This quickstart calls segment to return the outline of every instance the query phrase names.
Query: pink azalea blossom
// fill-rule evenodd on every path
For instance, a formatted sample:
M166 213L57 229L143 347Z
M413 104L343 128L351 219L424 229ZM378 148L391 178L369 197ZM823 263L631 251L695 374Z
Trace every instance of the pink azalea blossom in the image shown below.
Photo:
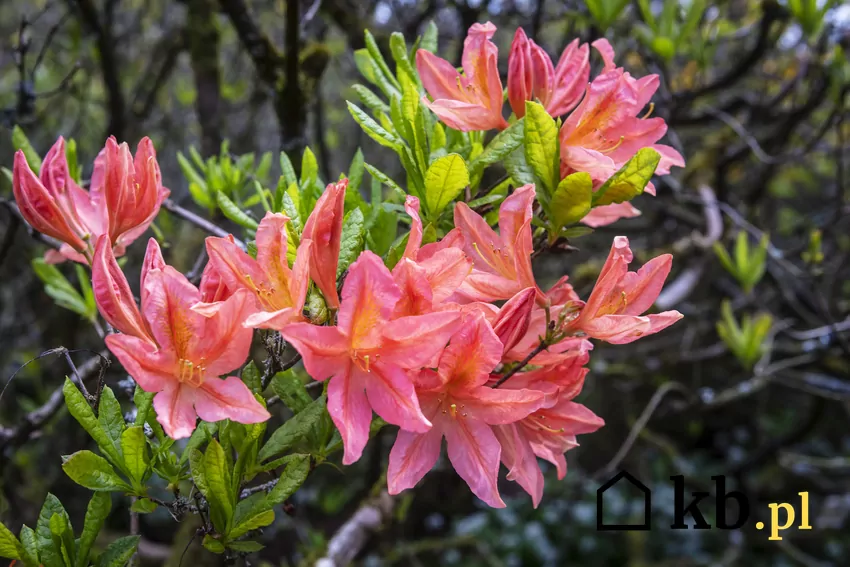
M196 416L208 422L229 419L241 423L259 423L271 416L239 377L230 376L223 380L218 377L239 368L248 357L253 331L242 326L245 314L254 305L250 292L239 290L223 302L219 310L208 318L193 311L191 307L200 301L200 292L181 274L163 262L158 245L151 238L142 273L141 314L129 293L129 287L116 262L107 235L102 235L97 241L92 277L98 306L105 318L124 332L107 336L105 343L143 390L156 393L153 403L164 430L172 439L188 437L196 427Z
M558 117L568 112L577 105L582 96L590 74L589 47L585 44L581 45L578 39L571 42L563 52L556 68L545 51L532 40L528 39L523 29L518 27L513 40L509 57L508 78L508 97L514 114L521 119L525 114L525 102L536 100L540 102L551 116Z
M442 312L391 319L394 308L402 295L391 274L378 256L366 250L351 266L343 287L337 327L317 326L306 323L292 323L280 332L302 355L307 372L316 380L331 379L328 388L328 410L342 437L344 448L343 464L350 464L358 460L368 439L372 409L385 420L406 430L424 432L431 428L431 423L422 413L411 378L411 370L419 370L443 347L456 326L459 314L454 312Z
M389 493L395 494L412 487L430 470L439 458L442 438L446 438L449 461L477 497L493 507L504 507L497 485L501 449L492 426L512 423L524 418L539 408L543 402L543 393L531 390L494 389L486 386L490 373L499 363L503 346L482 315L476 313L466 316L461 328L452 337L450 343L441 356L437 371L423 370L417 381L417 391L424 414L434 425L429 431L421 432L400 430L390 455L388 478Z
M629 343L643 336L659 332L682 318L682 314L674 310L648 315L642 315L657 299L672 265L672 255L665 254L652 259L636 272L628 272L628 265L633 258L628 239L622 235L614 239L611 250L588 300L581 313L570 325L571 329L584 332L591 337L615 344Z
M518 374L501 387L508 389L520 390L529 388L547 393L541 408L522 420L494 428L502 449L501 460L509 470L507 478L515 481L532 496L533 503L536 509L542 497L544 480L536 458L541 457L556 466L559 479L563 479L566 473L565 452L577 446L576 435L594 432L604 425L604 421L584 406L572 401L581 390L587 371L583 366L589 358L585 355L555 366Z
M328 306L334 310L339 309L339 300L337 292L337 272L344 215L344 201L349 179L343 179L337 182L329 184L318 200L312 212L305 223L302 238L311 240L313 244L308 253L310 276L324 296Z
M45 157L38 178L31 171L22 152L16 153L13 177L13 190L23 216L36 229L63 242L61 250L48 252L47 261L58 262L68 259L82 263L88 263L95 243L101 235L108 235L118 256L122 255L126 247L145 232L158 213L162 202L170 192L162 186L161 176L152 142L146 136L139 143L134 159L126 143L119 145L111 136L96 159L89 192L82 189L70 175L66 158L64 138L60 137Z
M289 219L281 214L268 212L260 223L256 233L257 255L256 261L229 238L208 237L206 241L210 269L214 269L221 283L230 291L245 289L254 295L254 309L249 311L245 325L254 328L267 328L279 330L289 323L303 320L302 313L309 284L309 261L311 256L312 240L304 238L298 248L295 262L292 269L288 266L286 225ZM196 306L195 311L205 314L215 313L221 303L209 303Z
M459 73L451 63L424 49L417 50L416 65L424 87L434 102L423 97L423 103L450 127L463 132L506 128L508 124L502 116L503 88L498 68L498 47L490 40L497 29L491 22L471 25L465 40L462 58L463 74Z
M393 269L393 278L402 291L402 297L396 305L393 317L422 314L441 309L444 303L458 288L469 274L472 268L472 262L464 253L460 245L459 233L455 230L439 242L421 246L423 230L419 212L419 201L416 197L408 196L405 203L405 209L411 217L411 228L406 247L402 257Z

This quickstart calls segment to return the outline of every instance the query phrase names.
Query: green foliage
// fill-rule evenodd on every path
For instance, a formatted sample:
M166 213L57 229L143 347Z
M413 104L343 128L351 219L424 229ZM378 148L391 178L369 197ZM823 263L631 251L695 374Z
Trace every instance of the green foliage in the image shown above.
M733 314L730 300L724 300L721 307L721 318L717 323L717 332L721 339L745 369L750 370L766 352L768 348L766 341L770 332L773 320L769 314L760 314L754 318L749 315L743 315L740 326Z
M823 28L826 13L831 9L837 5L837 0L828 0L824 1L812 0L787 0L787 7L793 17L800 25L807 36L814 38Z
M591 210L593 193L592 181L589 174L582 172L576 172L566 177L560 181L553 195L549 206L551 219L556 230L579 221Z
M626 164L602 185L593 195L593 207L625 202L630 200L642 193L654 174L660 160L660 154L652 148L643 148L636 153Z
M586 5L592 17L602 32L603 33L616 21L628 4L628 0L587 0Z
M538 191L544 193L547 197L553 194L558 185L560 174L560 155L558 135L558 126L554 120L539 103L528 101L526 105L526 112L524 132L524 148L526 161L534 174Z
M425 203L430 219L436 221L444 209L458 197L469 184L469 174L466 164L460 155L453 153L437 159L428 167L425 178Z
M19 126L15 125L12 130L12 144L15 150L21 150L26 158L28 164L37 176L40 172L42 162L42 158L36 151L31 144L27 136Z
M79 290L65 277L56 265L47 263L41 258L32 259L32 267L37 277L43 282L45 293L55 301L56 305L71 311L90 321L95 321L97 317L97 309L89 278L82 267L76 264L75 269L80 286Z
M769 244L769 235L763 235L758 245L751 249L748 235L742 230L737 236L734 251L734 259L719 242L715 242L713 248L719 260L725 269L738 281L745 293L750 293L762 278L766 269L767 251Z
M653 13L652 4L649 0L637 0L643 22L636 29L639 38L657 55L665 60L670 60L677 54L687 49L700 50L703 39L696 31L707 6L705 0L695 0L683 6L678 0L663 0L661 12L657 16Z

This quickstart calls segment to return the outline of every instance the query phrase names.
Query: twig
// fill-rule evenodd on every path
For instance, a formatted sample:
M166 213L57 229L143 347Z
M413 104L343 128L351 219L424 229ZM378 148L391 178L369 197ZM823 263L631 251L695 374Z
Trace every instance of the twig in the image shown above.
M361 507L336 533L328 543L326 555L315 563L316 567L345 567L350 564L365 545L371 535L379 530L384 523L390 519L394 506L394 499L386 492L382 492L378 497Z
M504 383L514 375L528 365L531 360L538 354L545 350L549 346L547 341L544 338L537 347L532 351L519 363L503 375L491 388L497 388Z
M170 199L166 199L163 203L163 207L177 216L191 223L209 233L219 237L226 238L231 235L229 232L189 210L182 207ZM234 237L234 242L245 251L246 247L242 241Z
M59 386L51 395L45 404L29 413L24 418L23 423L13 428L0 428L0 450L8 445L16 445L26 441L31 433L44 425L64 404L63 386ZM86 362L78 371L81 383L91 377L95 371L99 368L104 360L108 361L108 351L104 351Z
M594 474L593 478L605 478L616 469L626 456L660 404L664 397L669 393L675 390L680 392L688 396L692 395L688 389L678 382L672 381L664 384L660 387L656 391L633 426L626 440L615 455L608 464Z

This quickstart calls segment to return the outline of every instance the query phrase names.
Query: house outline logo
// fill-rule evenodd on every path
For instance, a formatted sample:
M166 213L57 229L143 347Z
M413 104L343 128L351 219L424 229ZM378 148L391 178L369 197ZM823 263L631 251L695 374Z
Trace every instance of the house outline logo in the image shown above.
M597 503L597 531L649 531L651 526L651 490L633 475L625 470L620 470L617 474L597 489L596 493ZM642 523L634 524L605 524L603 520L604 503L603 500L604 493L610 488L621 481L622 479L626 479L631 485L639 489L644 494L644 518Z

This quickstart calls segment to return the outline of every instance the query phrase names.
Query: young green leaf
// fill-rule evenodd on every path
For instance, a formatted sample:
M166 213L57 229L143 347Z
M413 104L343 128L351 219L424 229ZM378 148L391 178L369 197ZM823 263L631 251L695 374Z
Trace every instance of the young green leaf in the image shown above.
M278 372L272 379L271 386L276 395L278 395L285 405L295 414L299 413L312 403L313 401L306 389L304 384L296 375L291 372Z
M101 556L99 562L99 567L125 567L132 556L136 553L140 536L126 536L116 540L109 545Z
M123 462L119 453L111 438L103 428L83 395L77 387L67 377L63 388L63 392L66 404L70 413L90 435L101 449L114 464Z
M545 191L551 195L557 187L559 176L559 151L558 128L553 118L549 115L541 104L527 100L524 132L525 154L526 160ZM538 184L538 191L542 188Z
M235 203L221 191L216 192L216 201L221 211L226 217L242 227L254 230L258 229L258 223L246 213Z
M228 535L228 539L235 539L244 535L250 531L270 525L274 521L275 515L270 503L267 500L266 494L262 493L255 493L238 503L234 514L233 527Z
M25 525L23 525L20 531L20 538L21 546L20 551L21 557L26 567L39 567L40 565L36 534L32 529ZM79 560L79 551L78 553L78 562Z
M366 47L379 76L378 83L389 97L402 88L389 68L373 36L367 28L364 32L364 38Z
M220 540L214 537L210 534L206 534L202 542L203 547L209 551L216 554L222 554L226 550L224 543Z
M339 277L359 255L363 249L364 243L364 219L363 214L359 208L355 208L346 215L343 224L340 242L340 249L339 260L337 268L337 277Z
M309 433L312 428L318 423L326 409L326 400L324 395L315 400L306 408L285 422L281 427L274 431L269 439L260 451L258 457L260 461L264 461L289 449L298 441Z
M482 171L485 167L503 160L522 145L525 135L525 117L512 124L507 128L498 133L475 159L470 163L469 167L470 173L474 174Z
M110 439L118 454L121 455L121 437L125 427L125 423L120 404L117 400L112 390L108 387L104 387L101 396L98 407L98 421L101 427ZM115 465L120 467L123 461L120 461Z
M26 159L28 164L37 176L40 172L42 162L41 158L31 144L27 136L19 126L15 125L12 130L12 143L15 150L22 150Z
M265 548L265 546L259 542L248 540L242 540L238 541L230 541L226 544L228 548L241 553L253 553L261 550Z
M144 491L144 482L146 478L150 463L150 455L148 449L147 440L142 426L134 426L126 429L121 436L121 445L124 461L124 468L137 490Z
M121 479L107 460L88 450L81 450L65 458L62 467L65 472L74 482L94 491L130 491L130 486Z
M86 513L77 551L76 562L76 567L87 567L90 553L93 544L111 510L111 497L109 493L103 492L95 492L89 502Z
M437 219L440 213L463 192L464 188L469 185L469 172L465 162L459 154L450 154L433 162L428 168L425 178L425 194L426 208L430 219Z
M296 455L287 465L276 485L268 495L267 500L273 506L283 503L287 499L292 496L304 482L309 474L310 470L310 455Z
M364 132L381 145L397 151L403 144L402 140L388 131L376 122L361 109L352 103L347 101L346 102L349 111L356 122L360 125Z
M579 221L591 210L593 188L590 174L583 172L576 172L564 178L558 185L549 205L551 217L556 230Z
M50 526L50 521L53 516L57 514L61 516L70 524L70 520L64 508L58 498L49 492L46 497L37 522L35 533L36 544L39 552L39 560L44 567L66 567L62 557L60 548L54 542Z
M48 264L41 258L32 260L32 267L37 276L45 285L45 292L61 307L77 313L83 317L90 318L90 310L87 302L77 289L70 283L55 265Z
M20 542L18 540L6 526L0 523L0 557L16 560L22 559L21 554L22 551Z
M52 538L54 545L60 552L62 559L66 566L73 566L75 563L75 557L76 547L72 527L68 519L60 514L54 514L49 521L49 525Z
M390 48L397 67L397 73L404 73L407 79L415 83L419 83L419 76L409 59L407 47L404 37L400 32L392 32L390 39Z
M434 53L437 49L438 45L438 34L439 30L433 20L428 22L425 31L422 36L419 47L424 50Z
M149 499L145 498L140 498L135 500L130 507L130 511L142 514L148 514L154 512L158 507L157 503Z
M223 449L217 440L213 439L209 444L204 457L204 471L207 487L206 497L209 502L211 519L216 530L222 534L227 534L232 526L234 510L234 495L232 491L232 473Z
M652 148L643 148L636 153L625 165L602 185L593 195L593 207L629 201L642 193L654 174L660 159L660 154Z
M254 361L250 361L243 369L241 375L242 380L252 392L259 393L262 391L262 376Z
M369 172L371 176L382 184L387 186L392 190L398 193L406 194L404 190L393 180L384 173L373 166L367 163L364 168ZM373 200L372 207L376 207L381 203Z
M360 197L360 193L359 192L362 181L364 170L364 156L359 146L353 157L349 167L347 176L349 181L346 193L346 203L347 205L351 194L351 198L357 197L359 203ZM347 211L352 207L346 207Z

